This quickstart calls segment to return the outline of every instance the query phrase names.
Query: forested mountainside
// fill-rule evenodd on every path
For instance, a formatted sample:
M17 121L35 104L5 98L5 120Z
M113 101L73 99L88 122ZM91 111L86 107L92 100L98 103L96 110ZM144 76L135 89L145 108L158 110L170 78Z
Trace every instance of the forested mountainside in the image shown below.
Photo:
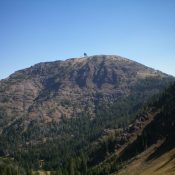
M117 56L98 55L89 57L68 59L64 61L58 61L46 63L40 63L29 68L17 72L13 74L8 78L0 81L0 155L13 157L19 164L27 169L37 170L41 168L39 162L43 160L43 169L57 171L63 174L82 174L93 173L92 168L93 166L95 171L99 163L104 161L114 150L122 147L127 140L123 135L120 141L114 144L114 140L125 131L129 124L134 120L136 115L140 111L147 100L167 87L174 78L159 71L154 70L136 62Z
M106 174L125 175L146 175L150 174L155 175L174 175L175 171L175 106L175 82L161 94L151 99L147 105L137 114L136 119L133 123L120 132L119 136L115 137L111 139L107 138L107 150L106 157L95 168L93 167L89 174L98 174L102 175ZM109 154L110 150L113 153Z

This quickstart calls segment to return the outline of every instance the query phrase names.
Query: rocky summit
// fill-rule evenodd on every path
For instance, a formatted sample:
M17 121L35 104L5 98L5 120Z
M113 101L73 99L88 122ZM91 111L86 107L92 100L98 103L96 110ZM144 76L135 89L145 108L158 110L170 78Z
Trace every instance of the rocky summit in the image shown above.
M96 55L94 56L68 59L64 61L61 60L53 62L40 63L25 69L18 71L11 75L6 79L0 81L0 131L7 127L20 118L25 119L23 123L25 129L31 121L36 120L45 123L54 121L59 122L63 117L67 118L76 117L82 112L87 111L93 118L95 115L96 106L102 103L110 104L116 101L122 97L126 97L139 90L137 89L138 85L141 81L147 81L151 88L147 89L146 93L150 96L160 90L161 86L157 86L164 83L165 80L169 81L173 78L159 71L150 68L138 63L122 57L113 55Z

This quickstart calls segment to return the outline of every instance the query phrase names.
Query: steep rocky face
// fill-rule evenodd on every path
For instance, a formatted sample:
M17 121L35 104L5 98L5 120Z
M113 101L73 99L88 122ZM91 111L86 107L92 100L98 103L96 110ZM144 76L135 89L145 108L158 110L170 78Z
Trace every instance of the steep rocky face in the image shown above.
M53 121L59 121L63 117L75 117L80 113L84 111L88 112L93 116L95 112L96 105L102 102L111 103L122 97L130 95L135 89L140 81L148 79L148 83L153 84L154 79L162 85L160 86L154 85L151 89L147 91L148 96L149 96L159 91L164 85L163 81L171 81L172 78L167 75L130 60L117 56L112 56L101 55L97 56L93 56L84 58L74 58L63 61L59 61L43 63L38 64L26 69L18 71L13 74L8 78L0 81L0 128L1 130L20 118L25 118L25 127L33 120L38 120L41 122L47 123Z

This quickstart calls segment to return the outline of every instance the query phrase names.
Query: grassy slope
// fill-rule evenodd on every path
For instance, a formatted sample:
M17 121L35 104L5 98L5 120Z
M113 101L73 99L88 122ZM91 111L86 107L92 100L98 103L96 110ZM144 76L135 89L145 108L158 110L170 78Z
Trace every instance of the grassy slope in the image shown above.
M133 160L124 168L115 175L174 175L175 173L175 148L167 152L159 157L158 158L147 161L146 161L148 157L152 154L160 143L156 143L158 144L152 146L148 149L142 153L140 154Z

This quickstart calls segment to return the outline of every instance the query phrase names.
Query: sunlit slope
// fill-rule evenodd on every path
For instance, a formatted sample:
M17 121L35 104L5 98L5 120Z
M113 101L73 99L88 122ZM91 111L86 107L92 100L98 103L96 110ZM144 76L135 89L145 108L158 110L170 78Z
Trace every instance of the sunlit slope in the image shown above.
M169 151L157 158L147 161L146 161L150 154L155 151L156 147L156 145L153 146L139 155L133 160L124 168L120 171L119 172L117 175L174 175L175 173L175 148Z

